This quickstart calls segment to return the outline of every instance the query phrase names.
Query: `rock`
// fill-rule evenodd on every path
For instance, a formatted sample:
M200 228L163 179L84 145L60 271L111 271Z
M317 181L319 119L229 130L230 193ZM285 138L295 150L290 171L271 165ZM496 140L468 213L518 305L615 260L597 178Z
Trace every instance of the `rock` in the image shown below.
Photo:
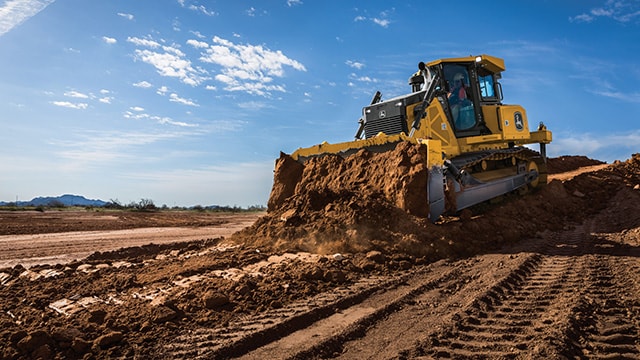
M585 194L577 190L573 192L573 195L577 197L581 198L585 197Z
M204 294L203 299L204 304L206 308L211 309L215 309L228 303L230 299L225 295L215 291L209 291Z
M57 328L59 329L55 329L52 333L52 337L55 341L60 342L71 342L77 337L78 337L82 336L82 332L79 330L75 328Z
M179 315L174 310L166 306L162 305L158 306L153 309L153 322L158 323L163 323L174 319Z
M91 342L88 341L78 337L72 341L71 347L76 353L81 354L85 354L91 347Z
M48 344L52 342L50 335L46 331L42 330L36 330L20 340L17 344L18 349L24 352L29 352L42 346Z
M123 340L124 337L122 333L118 331L113 331L109 333L99 337L94 340L94 345L98 346L101 348L107 348L112 346L118 343Z
M374 263L383 264L385 261L385 256L379 251L371 251L366 254L366 258L369 260L376 262Z
M97 324L102 324L104 321L107 312L101 309L95 309L90 311L90 317L88 320L89 322Z
M338 253L337 253L333 255L333 259L337 261L341 261L345 258L344 257L342 254Z
M46 360L53 359L53 353L49 345L45 344L44 344L35 349L31 354L31 359Z
M16 332L15 332L10 335L9 339L12 343L16 343L28 335L28 332L24 330L20 330Z
M339 270L328 270L324 275L324 276L327 281L331 281L339 283L344 283L346 280L346 276L344 272Z
M280 220L284 222L288 222L289 220L294 218L297 216L297 212L296 209L290 209L286 211L280 216Z
M369 259L363 258L358 261L355 265L361 269L365 272L371 271L371 270L375 269L376 265L377 264L373 261Z
M412 267L412 263L409 261L405 260L401 260L399 263L399 267L404 270L407 270L411 268Z
M633 188L635 190L640 190L640 184L636 184Z

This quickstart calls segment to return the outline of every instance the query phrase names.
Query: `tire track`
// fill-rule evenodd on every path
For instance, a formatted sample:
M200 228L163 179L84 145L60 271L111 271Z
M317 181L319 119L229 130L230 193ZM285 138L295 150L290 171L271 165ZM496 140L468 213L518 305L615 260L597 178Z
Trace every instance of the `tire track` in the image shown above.
M581 297L582 280L587 270L587 261L583 256L578 256L584 235L582 228L578 228L572 232L552 235L543 251L536 257L537 261L529 266L517 269L480 296L467 308L454 315L448 327L431 334L416 347L399 352L398 358L409 358L423 356L438 358L481 358L504 359L518 358L526 355L533 358L541 357L557 357L565 350L567 339L561 329L566 328L570 318L561 314L571 314L574 310L568 307Z
M640 359L640 344L638 340L640 333L640 303L637 299L640 289L638 282L638 274L640 274L640 263L638 251L619 244L612 243L599 235L592 237L592 251L588 286L578 308L578 312L573 316L571 332L576 335L572 337L581 339L581 345L573 350L575 356L588 359Z
M395 277L382 276L366 278L352 286L325 293L292 304L281 309L250 317L229 324L225 327L203 328L178 337L175 341L158 350L163 356L175 358L225 358L242 356L247 359L282 358L307 358L321 354L333 354L345 341L362 336L370 326L407 307L419 307L423 310L452 307L458 310L461 305L455 304L455 294L464 293L469 284L475 284L477 293L485 288L487 279L476 280L484 271L479 269L503 262L504 255L496 255L483 260L469 259L453 262L442 261L427 266L419 267ZM521 264L533 261L530 257L512 256L511 262ZM447 306L439 306L439 302L447 300ZM502 272L509 271L504 266Z
M360 303L377 291L389 288L393 289L406 280L407 274L399 276L377 276L365 278L350 287L344 287L320 294L308 299L301 300L282 308L269 311L253 316L248 316L222 327L211 328L203 327L180 336L176 340L160 349L158 353L167 358L226 358L240 356L252 350L276 341L285 335L307 327L342 310Z

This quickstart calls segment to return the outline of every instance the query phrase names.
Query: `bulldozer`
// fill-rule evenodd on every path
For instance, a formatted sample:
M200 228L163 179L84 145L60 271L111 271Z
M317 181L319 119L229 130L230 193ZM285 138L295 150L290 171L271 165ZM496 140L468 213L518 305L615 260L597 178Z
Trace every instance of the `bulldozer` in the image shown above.
M363 150L375 153L390 152L403 142L426 146L425 167L429 175L424 188L424 213L434 223L444 214L457 212L511 192L522 193L544 186L547 182L546 147L552 140L552 134L541 121L535 131L530 131L526 112L523 106L503 103L503 94L500 80L505 68L504 59L484 54L476 56L446 58L418 64L418 70L409 79L411 93L385 100L378 90L369 104L363 108L354 140L332 144L327 142L294 151L289 157L301 164L315 158L334 154L345 158ZM539 144L539 151L534 150L526 144ZM276 173L275 180L286 175ZM283 172L289 171L281 167Z

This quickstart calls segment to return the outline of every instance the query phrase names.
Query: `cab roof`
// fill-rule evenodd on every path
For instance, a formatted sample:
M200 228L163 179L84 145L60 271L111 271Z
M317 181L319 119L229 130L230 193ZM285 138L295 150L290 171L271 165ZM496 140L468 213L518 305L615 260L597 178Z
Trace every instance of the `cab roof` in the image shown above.
M479 65L492 73L499 73L505 70L504 60L500 58L484 54L481 55L464 57L439 59L429 62L426 65L430 67L443 63L464 63L475 62L479 64Z

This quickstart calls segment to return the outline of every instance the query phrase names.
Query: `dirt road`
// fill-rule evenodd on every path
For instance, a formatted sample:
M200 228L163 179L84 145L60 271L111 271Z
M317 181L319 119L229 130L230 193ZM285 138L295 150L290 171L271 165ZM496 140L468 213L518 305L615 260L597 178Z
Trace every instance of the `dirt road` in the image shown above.
M429 233L421 247L431 250L418 252L403 245L416 243L410 223L402 223L409 236L380 237L362 251L311 253L284 250L277 236L298 235L283 225L287 218L260 220L251 227L226 238L138 246L100 252L63 265L16 266L0 270L0 359L109 358L208 359L212 358L277 359L365 358L388 359L440 358L535 359L539 358L640 359L640 155L626 162L559 176L542 191L517 199L509 199L460 218L452 217L438 225L424 224ZM311 238L304 245L328 248L321 238ZM325 224L319 216L315 226L320 229Z

